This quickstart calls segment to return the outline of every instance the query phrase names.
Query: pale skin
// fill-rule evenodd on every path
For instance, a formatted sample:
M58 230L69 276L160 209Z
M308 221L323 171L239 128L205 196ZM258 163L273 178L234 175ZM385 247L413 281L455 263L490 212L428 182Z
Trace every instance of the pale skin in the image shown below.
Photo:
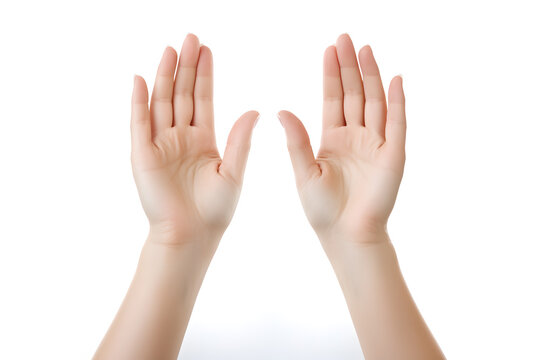
M240 193L253 130L258 118L257 111L249 111L238 119L231 130L223 157L218 152L214 134L212 54L206 46L201 46L197 37L190 33L185 39L179 59L174 49L166 48L159 66L151 99L144 78L135 75L132 102L132 168L142 205L149 221L149 231L132 284L116 316L95 355L94 359L176 359L178 355L195 301L209 264L222 236L233 216ZM405 158L405 104L401 76L392 79L388 93L388 106L377 65L368 46L363 47L357 57L349 35L342 35L324 54L323 136L317 158L313 153L307 132L299 119L289 112L281 111L278 116L285 130L299 194L306 214L330 260L342 288L366 359L445 359L416 307L401 274L394 249L387 233L386 224L394 204L403 173Z
M217 149L214 130L212 55L209 48L201 45L195 35L189 34L185 40L178 60L176 51L168 46L159 65L151 100L144 79L135 75L132 102L131 132L132 136L132 168L142 205L149 221L149 234L142 251L136 273L123 303L95 355L94 359L176 359L199 290L210 262L222 236L232 217L238 201L249 151L252 132L259 115L255 110L242 115L232 127L222 159Z
M404 95L401 76L394 77L389 86L387 103L378 67L370 47L365 45L359 52L357 57L350 37L345 34L339 37L335 45L328 47L324 54L323 77L323 129L320 150L315 158L306 130L299 119L290 112L281 111L278 115L286 133L288 146L300 198L308 219L317 234L338 278L346 299L354 325L366 359L445 359L443 355L416 307L400 271L394 249L387 232L387 221L394 205L404 169L406 124Z

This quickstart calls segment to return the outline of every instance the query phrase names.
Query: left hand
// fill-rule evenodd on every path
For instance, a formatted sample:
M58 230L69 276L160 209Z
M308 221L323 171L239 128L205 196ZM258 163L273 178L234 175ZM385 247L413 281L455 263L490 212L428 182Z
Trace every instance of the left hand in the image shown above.
M360 69L351 39L346 34L339 37L335 46L328 47L324 56L324 80L323 129L321 145L318 155L314 157L307 132L299 119L288 111L281 111L279 116L287 136L287 142L296 178L297 186L304 209L309 221L321 239L335 238L350 239L356 242L371 242L385 239L387 220L394 205L403 173L405 158L405 103L401 76L394 77L390 85L388 107L378 67L369 46L363 47L359 52Z

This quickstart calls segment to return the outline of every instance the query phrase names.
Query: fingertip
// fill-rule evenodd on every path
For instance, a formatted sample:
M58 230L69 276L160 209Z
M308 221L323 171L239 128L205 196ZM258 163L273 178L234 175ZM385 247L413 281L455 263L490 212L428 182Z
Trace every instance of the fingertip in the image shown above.
M164 51L158 68L158 75L167 76L174 76L177 60L177 54L175 49L169 46L167 46Z
M316 165L308 134L300 120L292 113L286 110L281 110L277 114L285 131L287 145L295 174L297 184L303 183L312 173L313 165Z
M197 76L208 76L212 75L213 69L213 56L211 51L206 45L201 45L199 52L199 56L197 68Z
M345 42L352 42L352 41L349 34L345 32L345 33L340 34L337 39L336 44L338 43Z
M164 56L163 57L168 59L168 61L173 63L173 65L177 65L176 64L178 57L177 51L171 46L167 46L164 52ZM173 66L173 71L175 67L176 66Z
M188 32L190 33L187 33L184 41L192 41L198 43L199 43L199 39L194 33Z
M388 102L391 103L397 103L399 104L404 103L405 99L404 97L403 84L403 79L401 75L397 75L392 78L392 79L389 86L388 95Z
M139 75L135 74L134 77L134 83L133 88L132 99L133 103L147 103L148 101L148 93L146 83L143 77Z
M260 113L256 110L252 110L248 111L249 114L255 117L259 117L260 115Z
M325 51L325 55L333 55L335 53L336 49L336 45L331 45L327 47Z
M359 51L359 57L364 56L366 56L373 55L373 51L370 45L369 44L365 44Z
M249 119L258 117L259 116L259 112L255 110L249 110L242 114L240 118L249 118Z
M356 56L353 43L351 38L346 32L338 37L336 44L336 49L338 57L340 64L342 60L346 60L347 64L345 65L349 65L347 60L351 60L348 58L354 58L354 62L356 62Z
M305 127L300 119L295 115L291 112L286 110L282 110L278 112L278 117L286 133L289 140L292 140L293 143L299 142L303 143L308 137Z
M260 115L258 111L252 110L251 110L242 114L238 119L233 125L233 131L231 131L229 139L230 140L232 139L231 136L235 136L236 131L235 129L239 128L252 130L255 126L258 120Z
M360 63L367 64L371 65L375 60L374 61L373 51L370 45L366 44L359 50L358 54L358 58L360 62Z
M222 163L218 170L222 174L236 180L237 183L241 183L242 181L244 171L247 161L251 144L251 139L254 127L260 115L258 111L250 110L241 115L239 119L235 123L230 131Z
M291 112L287 110L280 110L278 113L278 118L283 119L296 118L296 116Z
M200 45L200 55L198 56L202 56L203 54L208 57L208 59L212 60L213 56L213 54L211 50L208 46L204 45Z
M203 50L209 54L212 55L211 49L207 46L202 44L200 46L200 51L204 51Z
M251 116L255 116L259 115L259 112L256 110L250 110L246 112L245 113L245 114Z
M188 33L186 37L182 46L181 55L180 53L181 61L181 65L188 67L196 67L198 61L200 48L200 43L198 37L191 33Z
M260 118L260 113L257 111L252 111L254 112L254 116L256 116L255 118L254 125L255 127L258 123Z
M325 50L324 57L324 64L323 68L325 76L338 77L340 76L339 62L338 59L337 49L335 45L331 45Z
M358 57L362 70L363 74L366 75L379 76L380 74L379 69L374 56L372 49L370 45L366 45L361 48L359 52Z
M388 96L388 110L385 135L386 140L390 147L396 149L400 155L402 154L405 145L406 131L407 126L406 122L405 99L402 84L402 79L401 74L393 77L389 87Z
M277 114L276 112L276 117L277 117L282 127L283 127L283 124L281 116L282 116L281 113L281 112L280 110Z
M177 53L175 49L172 46L168 45L167 45L164 51L164 55L169 53L175 56L176 57L177 57Z
M256 125L260 117L260 113L258 111L254 110L250 110L243 114L242 118L247 118L251 120L253 123L253 127Z
M277 113L277 116L282 126L285 127L291 119L295 119L296 117L294 114L289 111L285 110L282 110Z

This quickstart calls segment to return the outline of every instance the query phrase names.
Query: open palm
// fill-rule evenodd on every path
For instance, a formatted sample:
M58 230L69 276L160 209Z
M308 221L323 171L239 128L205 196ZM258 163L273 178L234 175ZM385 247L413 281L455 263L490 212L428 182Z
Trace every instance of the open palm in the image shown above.
M148 90L143 77L135 76L132 103L132 168L142 204L150 223L151 230L163 234L165 239L183 242L195 240L214 239L223 233L232 218L238 200L250 146L251 133L259 115L254 111L247 112L237 120L231 131L223 159L218 152L215 138L213 108L213 73L212 55L208 47L200 45L196 36L189 34L185 39L178 63L176 51L169 46L165 51L158 69L151 100L148 107Z
M338 37L337 43L326 50L324 58L324 81L323 130L321 144L318 154L315 159L305 127L291 112L281 111L279 117L286 131L288 147L295 172L300 197L308 219L317 232L330 234L334 237L344 237L361 240L366 232L384 231L388 217L394 205L403 172L405 157L405 108L401 77L395 77L390 84L388 108L378 68L370 47L365 45L359 52L360 69L352 42L348 34Z

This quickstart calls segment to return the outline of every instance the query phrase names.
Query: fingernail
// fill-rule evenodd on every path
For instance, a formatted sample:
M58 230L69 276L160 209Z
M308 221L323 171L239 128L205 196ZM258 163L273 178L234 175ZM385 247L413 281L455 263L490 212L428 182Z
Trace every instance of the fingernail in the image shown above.
M349 34L347 32L340 34L338 37L338 39L345 36L345 37L349 37L350 38Z
M364 51L367 51L371 53L372 55L373 53L373 51L370 45L368 44L367 44L362 48L367 50Z
M257 117L254 123L254 128L256 126L260 118L260 112L257 116Z
M283 127L283 125L280 113L279 112L276 114L279 120L282 127Z

